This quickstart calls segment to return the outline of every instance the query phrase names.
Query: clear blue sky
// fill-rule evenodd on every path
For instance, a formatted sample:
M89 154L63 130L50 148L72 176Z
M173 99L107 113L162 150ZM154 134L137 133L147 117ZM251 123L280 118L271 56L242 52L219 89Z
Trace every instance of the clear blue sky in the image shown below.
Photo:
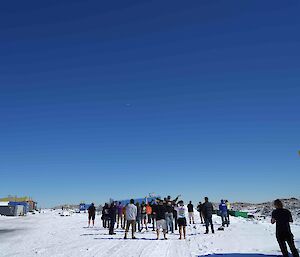
M300 1L257 0L229 1L205 0L187 1L146 1L138 0L116 1L2 1L0 11L0 167L1 180L0 195L31 195L43 206L51 206L59 203L89 201L100 203L111 197L118 199L145 195L150 192L175 195L181 193L184 199L197 201L208 195L213 200L224 198L257 202L284 196L299 196L300 164L300 95Z

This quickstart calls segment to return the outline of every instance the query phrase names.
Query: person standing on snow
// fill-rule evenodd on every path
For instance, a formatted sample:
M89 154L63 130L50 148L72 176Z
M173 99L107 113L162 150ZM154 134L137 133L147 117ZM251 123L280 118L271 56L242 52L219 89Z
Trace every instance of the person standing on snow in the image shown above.
M101 218L103 222L103 227L105 228L109 228L109 207L108 203L105 203L105 204L102 210L102 216Z
M197 207L197 211L198 211L200 216L201 224L203 224L203 220L202 209L202 204L200 201Z
M148 229L147 224L147 220L146 205L144 201L143 201L141 205L141 223L142 227L141 229L145 228L144 227L145 225L146 230Z
M165 219L165 215L167 211L163 201L159 200L159 202L155 209L155 213L154 213L156 217L156 223L157 241L159 238L160 229L164 230L163 231L164 239L167 240L166 234L167 230L166 220Z
M224 200L221 200L221 203L219 205L219 212L221 216L222 222L222 227L226 226L224 225L226 224L228 228L228 218L227 220L228 213L226 204Z
M157 206L158 204L156 199L152 204L152 220L153 226L152 231L155 231L156 223L156 216L155 212L156 213Z
M186 218L186 214L185 216L186 211L183 200L178 202L178 207L175 207L175 208L177 212L177 220L179 228L179 232L180 236L179 240L181 240L183 234L183 238L186 239L186 224L187 226Z
M276 209L272 212L272 216L271 223L274 224L276 223L276 237L282 253L283 257L287 257L289 256L286 243L287 242L289 246L292 253L293 257L299 257L299 255L298 251L295 246L294 239L294 237L291 231L290 224L289 225L290 221L292 224L293 220L293 219L290 211L286 209L283 208L283 203L278 199L274 201L274 206Z
M174 226L174 230L178 230L178 220L177 216L178 217L176 208L174 207L177 207L177 203L173 201L172 203L173 209L173 217L175 225Z
M195 224L194 219L194 208L191 200L188 205L187 204L189 218L189 222L191 225L191 223Z
M90 222L92 219L92 223L94 227L95 216L96 210L96 209L93 202L92 204L91 202L91 204L88 209L88 227L90 227Z
M126 207L126 227L124 239L127 239L127 235L130 227L131 225L132 231L132 239L136 239L134 235L135 231L136 222L137 214L137 208L134 204L134 201L135 200L131 199L129 204Z
M126 206L123 206L122 212L123 218L122 230L123 229L125 229L126 225Z
M151 203L147 203L146 208L147 220L148 224L151 224L152 218L152 210Z
M118 229L120 223L120 227L122 227L123 219L123 207L121 203L122 202L119 202L117 208L117 227Z
M117 234L115 233L114 232L114 227L116 220L117 207L116 206L114 202L112 202L109 209L109 218L110 222L109 227L109 234L112 235Z
M170 233L174 233L173 216L173 208L172 203L171 201L167 201L166 205L165 203L166 211L165 217L167 228L167 232L170 231L172 232Z
M141 232L141 207L139 203L140 202L136 202L136 204L135 204L137 208L136 224L138 228L138 231ZM136 225L135 227L135 232L136 230Z
M167 203L171 203L173 216L173 220L175 224L175 227L173 223L172 221L173 228L173 232L174 231L174 227L176 231L178 229L177 218L177 212L174 207L178 206L177 205L178 198L182 195L179 195L174 199L172 201L171 196L167 196Z
M227 214L228 224L230 224L230 215L229 211L231 210L231 205L229 201L227 200L225 200L225 203L227 207Z
M214 232L214 228L212 220L213 209L214 211L213 206L211 202L210 203L208 197L205 197L205 203L203 205L203 214L205 222L206 227L206 231L205 234L208 234L209 232L209 225L211 226L211 230L213 234Z

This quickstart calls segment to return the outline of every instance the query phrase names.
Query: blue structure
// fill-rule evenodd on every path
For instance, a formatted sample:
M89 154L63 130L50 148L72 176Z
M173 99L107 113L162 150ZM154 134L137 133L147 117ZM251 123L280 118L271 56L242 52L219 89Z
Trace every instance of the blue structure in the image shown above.
M12 206L23 205L24 207L24 214L28 214L26 213L29 212L29 204L26 202L12 202L12 201L8 203L8 206Z
M160 198L160 196L154 196L156 197L152 197L138 198L134 199L135 204L137 202L139 202L141 204L142 202L149 203L147 202L152 202L153 200L153 202L158 198ZM125 199L127 200L120 200L116 201L117 203L121 202L121 205L124 206L130 202L130 199Z
M85 211L89 208L91 204L89 204L81 203L79 206L79 210L81 211Z

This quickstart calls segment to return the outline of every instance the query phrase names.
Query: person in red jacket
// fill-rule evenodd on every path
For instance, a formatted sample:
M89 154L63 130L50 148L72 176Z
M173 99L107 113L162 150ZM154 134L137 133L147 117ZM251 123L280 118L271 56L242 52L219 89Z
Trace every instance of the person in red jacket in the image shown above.
M146 208L146 212L147 216L148 224L151 224L152 216L152 208L150 204L151 203L147 203Z
M141 209L141 229L145 228L146 230L148 229L147 224L147 219L146 206L145 202L142 202L141 207L140 205Z

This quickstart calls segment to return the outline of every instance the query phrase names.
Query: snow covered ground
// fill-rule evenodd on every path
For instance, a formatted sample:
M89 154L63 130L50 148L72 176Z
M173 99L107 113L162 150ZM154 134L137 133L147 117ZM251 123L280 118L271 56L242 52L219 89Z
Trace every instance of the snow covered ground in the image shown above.
M199 223L199 219L196 220L196 228L190 227L187 230L188 234L186 240L178 241L178 232L168 235L168 240L155 240L155 234L152 230L142 233L136 233L137 240L123 239L124 231L120 229L116 230L116 235L112 236L108 235L108 231L100 227L100 216L96 216L96 226L93 228L87 228L87 214L73 214L68 217L61 217L57 212L48 210L44 213L22 217L0 217L0 256L23 256L21 257L44 256L50 257L57 256L119 256L146 256L172 257L183 256L199 256L211 254L213 256L219 256L215 254L227 254L224 256L247 257L258 257L260 253L266 256L275 255L280 255L279 249L275 237L275 226L270 225L268 220L262 221L248 220L241 218L231 218L231 226L223 231L218 231L214 234L204 235L205 227ZM294 224L292 227L295 237L297 247L300 248L300 224ZM215 215L214 220L216 228L220 226L220 218Z

